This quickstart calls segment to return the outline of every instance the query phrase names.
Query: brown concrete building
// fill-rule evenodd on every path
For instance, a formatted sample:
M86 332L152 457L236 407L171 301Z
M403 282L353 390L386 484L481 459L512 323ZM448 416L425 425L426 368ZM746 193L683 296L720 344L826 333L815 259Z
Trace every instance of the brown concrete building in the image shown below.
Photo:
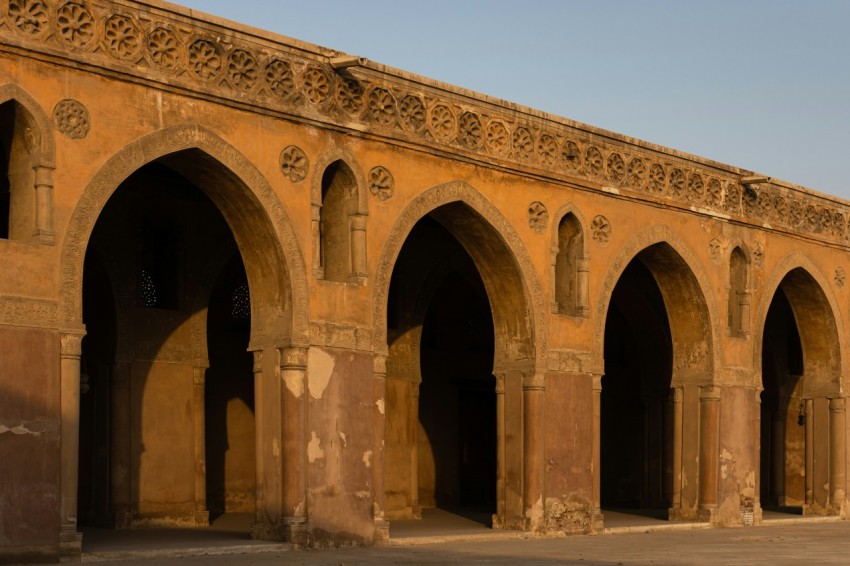
M202 525L223 512L254 512L253 536L302 544L379 542L388 536L388 520L416 517L423 507L477 506L492 511L494 528L575 533L595 531L604 524L604 506L662 509L677 521L708 520L720 526L759 523L763 506L797 507L807 514L846 514L848 330L848 202L746 171L573 122L305 43L211 18L156 0L4 0L0 5L0 468L0 558L78 556L80 523L125 528Z

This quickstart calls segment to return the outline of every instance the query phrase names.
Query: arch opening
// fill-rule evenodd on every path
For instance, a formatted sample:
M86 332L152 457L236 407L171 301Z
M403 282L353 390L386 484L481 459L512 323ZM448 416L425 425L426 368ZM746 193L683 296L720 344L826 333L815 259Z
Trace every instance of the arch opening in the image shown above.
M202 526L223 513L241 513L236 530L249 532L256 498L253 358L248 344L287 343L289 299L285 266L274 257L277 246L274 232L251 190L228 168L201 150L192 149L169 154L139 167L110 192L89 237L83 271L83 321L87 327L81 367L89 373L96 362L99 389L105 401L90 403L84 398L95 390L85 392L81 401L81 439L77 504L82 523L123 528L158 526ZM109 423L108 439L98 432L103 423ZM84 448L82 438L93 439ZM97 291L109 287L111 294Z
M419 214L402 214L397 230L402 234L397 251L385 249L386 280L379 268L378 281L386 281L387 297L377 335L386 332L388 350L386 392L387 397L385 479L387 518L419 518L423 507L464 507L463 514L488 526L493 523L505 528L522 528L524 512L522 498L522 401L524 376L533 374L535 346L526 291L515 256L491 220L488 209L480 210L471 190L471 203L458 200L457 191L452 191L442 205L435 197L448 186L440 186L420 198L430 205ZM419 207L415 200L407 212Z
M601 385L600 412L600 501L604 509L624 509L660 518L697 519L700 505L712 503L707 499L716 495L710 490L701 490L697 481L684 482L682 478L701 478L700 461L709 458L718 439L700 430L699 422L703 389L711 387L713 375L712 329L708 305L694 272L676 249L664 240L647 246L634 254L618 274L607 305L603 340L604 372Z
M843 446L835 440L843 437L843 431L837 430L836 411L836 399L840 399L840 356L837 329L829 302L820 286L805 269L797 267L785 275L772 296L762 330L761 365L762 372L760 494L763 507L767 510L799 514L832 514L840 511L841 503L833 501L835 488L843 489L832 468L833 461L843 457Z

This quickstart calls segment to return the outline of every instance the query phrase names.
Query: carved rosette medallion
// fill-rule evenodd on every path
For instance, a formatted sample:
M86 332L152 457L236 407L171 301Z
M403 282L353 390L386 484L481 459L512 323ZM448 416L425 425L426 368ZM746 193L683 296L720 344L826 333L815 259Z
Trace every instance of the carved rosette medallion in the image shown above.
M428 130L435 139L445 142L452 140L455 136L457 128L457 124L453 111L445 104L437 104L429 108L427 122Z
M383 88L375 88L368 94L368 103L367 108L368 116L372 122L384 126L392 125L395 121L396 111L396 104L395 99L389 91Z
M151 31L146 38L146 46L149 58L154 65L165 71L174 72L180 68L181 64L181 42L171 30L163 27L158 27Z
M650 168L649 173L648 190L651 194L658 195L663 195L666 191L666 173L663 167L658 164L653 164Z
M549 166L555 165L558 157L558 144L555 138L551 135L547 134L543 134L538 141L537 148L538 157L541 164Z
M370 171L369 176L369 182L370 192L381 201L385 201L393 197L394 191L394 179L391 173L385 167L377 166Z
M222 59L215 44L211 41L203 39L198 39L191 44L188 49L188 53L189 69L201 80L208 81L216 77L222 69Z
M608 179L615 183L619 183L623 181L626 175L626 166L622 157L617 153L612 153L609 157L607 161Z
M681 198L685 191L686 180L685 175L680 169L673 169L670 174L669 179L670 194L676 198Z
M564 145L562 155L563 162L568 170L575 171L579 170L581 167L581 151L579 147L575 142L567 141Z
M606 246L610 241L612 233L612 228L608 219L602 215L596 215L591 222L591 231L592 237L600 246Z
M337 84L335 95L337 103L344 112L354 115L360 112L363 106L363 89L359 82L353 79L344 79Z
M282 173L294 183L302 181L307 177L309 168L309 161L306 155L301 149L294 145L290 145L283 149L281 153L279 162Z
M690 204L701 204L704 198L704 191L705 187L704 182L701 176L695 173L690 176L688 182L688 188L687 199Z
M718 265L722 263L723 255L724 245L721 239L717 238L713 238L709 243L709 254L714 263Z
M57 128L61 133L72 139L83 139L88 135L90 127L90 120L88 110L80 102L70 99L66 99L59 102L56 106L53 113Z
M93 42L95 35L95 20L91 12L84 6L77 2L68 2L59 8L56 18L57 30L59 35L67 44L77 48L83 49L88 47Z
M244 91L250 91L255 85L259 77L260 73L256 60L250 53L244 50L235 50L229 55L227 65L227 75L229 83L236 89Z
M534 150L534 142L531 134L527 128L519 127L514 132L511 138L511 143L514 157L521 161L528 161L532 158Z
M460 117L458 131L458 140L461 145L475 150L481 146L483 139L483 133L481 121L478 115L471 112L464 112Z
M636 190L642 190L646 177L646 167L642 159L634 158L628 163L627 176L627 182L630 187Z
M756 243L756 244L753 250L753 261L754 265L758 268L762 268L764 265L764 249L761 243Z
M268 64L265 69L265 79L270 91L277 96L283 98L289 97L295 90L294 76L290 64L287 62L275 59Z
M504 123L497 121L491 121L487 126L485 140L486 146L491 153L497 155L503 155L508 152L510 145L510 136L507 128Z
M715 208L720 208L723 201L723 192L721 183L716 179L711 179L708 183L706 191L705 203L709 206Z
M32 36L40 36L47 32L49 27L48 12L46 4L41 0L9 0L8 11L9 18L14 27L21 33Z
M327 100L330 94L330 82L326 74L321 70L317 68L309 68L302 76L302 88L304 95L308 102L317 105L321 104Z
M413 132L421 132L425 125L426 117L426 113L424 105L420 97L412 95L407 95L402 98L399 104L399 112L402 126L407 130Z
M836 286L839 290L843 290L845 286L846 280L846 275L845 271L843 267L839 267L835 269L834 278L834 282Z
M598 148L591 146L585 151L585 165L587 173L592 176L597 177L601 176L603 169L603 165L604 163L602 154Z
M546 230L548 223L548 211L544 204L538 201L533 201L528 208L528 219L529 227L536 232L542 234Z
M732 183L728 183L725 190L723 206L726 212L739 215L741 207L741 201L742 191L739 185Z
M102 40L107 52L113 57L120 60L129 61L133 61L137 60L141 53L142 40L141 35L137 27L131 18L123 15L114 15L104 22L103 40Z

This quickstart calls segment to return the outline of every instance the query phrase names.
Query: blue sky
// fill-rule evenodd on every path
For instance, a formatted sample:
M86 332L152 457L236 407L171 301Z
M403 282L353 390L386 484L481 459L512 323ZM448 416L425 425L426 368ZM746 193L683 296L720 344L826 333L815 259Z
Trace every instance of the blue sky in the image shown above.
M630 0L359 0L182 0L181 5L352 54L610 130L752 170L850 200L850 1L842 0Z

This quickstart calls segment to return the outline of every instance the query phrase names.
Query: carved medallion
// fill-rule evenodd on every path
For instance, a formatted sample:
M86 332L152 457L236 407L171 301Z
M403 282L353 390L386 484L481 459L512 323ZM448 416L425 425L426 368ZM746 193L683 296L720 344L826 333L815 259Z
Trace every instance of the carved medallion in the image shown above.
M380 200L385 201L391 198L394 193L394 180L389 170L381 166L372 169L369 174L369 180L370 192Z
M707 185L705 201L707 205L716 208L720 208L723 200L723 193L722 186L719 180L715 179L710 179Z
M426 114L425 108L421 100L418 96L408 95L401 99L399 106L399 112L402 124L406 129L414 132L418 132L422 130L425 124Z
M836 286L839 290L843 290L845 286L846 279L846 275L845 271L843 267L839 267L835 269L834 280Z
M56 20L59 36L68 44L78 48L85 48L91 43L94 37L95 23L94 18L89 10L78 2L69 2L64 5L58 10Z
M725 247L722 240L718 238L713 238L709 243L709 254L712 260L718 265L722 263L724 247Z
M649 175L648 189L650 193L657 195L663 195L666 190L666 173L663 167L658 164L653 164L650 168Z
M686 180L685 175L680 169L673 169L670 174L669 179L670 195L676 198L681 198L685 191Z
M141 36L136 26L130 18L122 15L114 15L108 19L105 23L103 35L103 42L109 54L119 60L132 61L137 59L140 53L142 43Z
M359 82L353 79L344 79L337 84L336 91L336 99L338 104L342 110L350 114L356 114L362 109L363 103L363 89Z
M538 201L533 201L528 208L528 222L530 227L537 233L541 233L545 232L548 222L548 211L544 204Z
M200 39L193 42L188 49L188 58L190 70L199 78L203 80L209 80L215 77L220 71L222 67L222 60L214 43L205 39Z
M234 50L228 58L227 67L227 74L228 80L233 87L245 91L251 90L257 82L260 72L256 60L248 51L242 50Z
M585 166L588 174L595 176L600 176L603 170L603 158L602 154L598 148L591 146L586 150L585 157Z
M48 12L46 4L41 0L9 0L8 14L11 21L17 30L25 34L35 36L42 34L48 29Z
M294 183L302 181L308 176L309 161L306 155L301 149L294 145L290 145L282 150L280 157L280 166L282 173Z
M372 122L385 126L393 124L395 120L396 108L395 99L389 91L383 88L375 88L369 93L368 102L368 115Z
M472 149L477 149L481 145L483 138L482 126L480 118L475 114L471 112L464 112L460 117L458 131L458 141L463 145Z
M150 59L155 65L166 71L176 71L180 66L180 51L181 43L173 32L168 29L160 27L153 30L147 37L146 45Z
M553 165L556 163L558 156L558 144L555 138L552 135L546 134L541 135L537 145L537 152L540 163L544 165Z
M612 233L612 228L608 219L602 215L598 215L591 220L591 231L592 237L600 246L606 246L610 241Z
M578 145L572 141L568 141L564 143L562 154L562 160L567 169L575 171L581 168L581 151Z
M330 81L323 71L317 68L310 68L303 74L302 81L302 88L306 99L313 104L320 104L327 100L330 93Z
M764 249L761 243L756 243L753 252L753 264L758 268L762 268L764 265Z
M293 73L290 64L287 62L275 59L268 64L265 69L265 80L271 92L281 98L290 96L295 91L295 86Z
M723 206L726 212L733 214L740 214L741 206L741 199L742 191L740 185L733 183L727 183L724 198Z
M82 139L86 137L90 128L90 120L88 111L80 102L70 99L66 99L59 102L54 109L54 119L60 132L72 139Z
M456 129L456 122L454 114L446 104L436 104L429 109L428 125L428 129L434 138L443 141L453 140Z
M509 143L510 139L508 130L504 123L497 121L491 121L487 126L485 141L488 150L493 154L498 155L502 155L506 154L509 148Z
M628 163L627 176L627 182L630 187L637 190L642 190L646 177L646 167L643 161L638 158L634 158Z
M626 168L625 163L621 155L617 153L612 153L609 157L607 161L608 179L614 183L618 183L622 182L626 174Z
M527 161L532 158L534 149L533 139L531 134L527 128L519 127L514 132L511 139L511 144L513 149L513 153L516 158L522 161Z
M704 196L704 190L705 186L702 178L699 174L693 173L688 180L688 188L687 199L690 204L698 204L702 203Z

